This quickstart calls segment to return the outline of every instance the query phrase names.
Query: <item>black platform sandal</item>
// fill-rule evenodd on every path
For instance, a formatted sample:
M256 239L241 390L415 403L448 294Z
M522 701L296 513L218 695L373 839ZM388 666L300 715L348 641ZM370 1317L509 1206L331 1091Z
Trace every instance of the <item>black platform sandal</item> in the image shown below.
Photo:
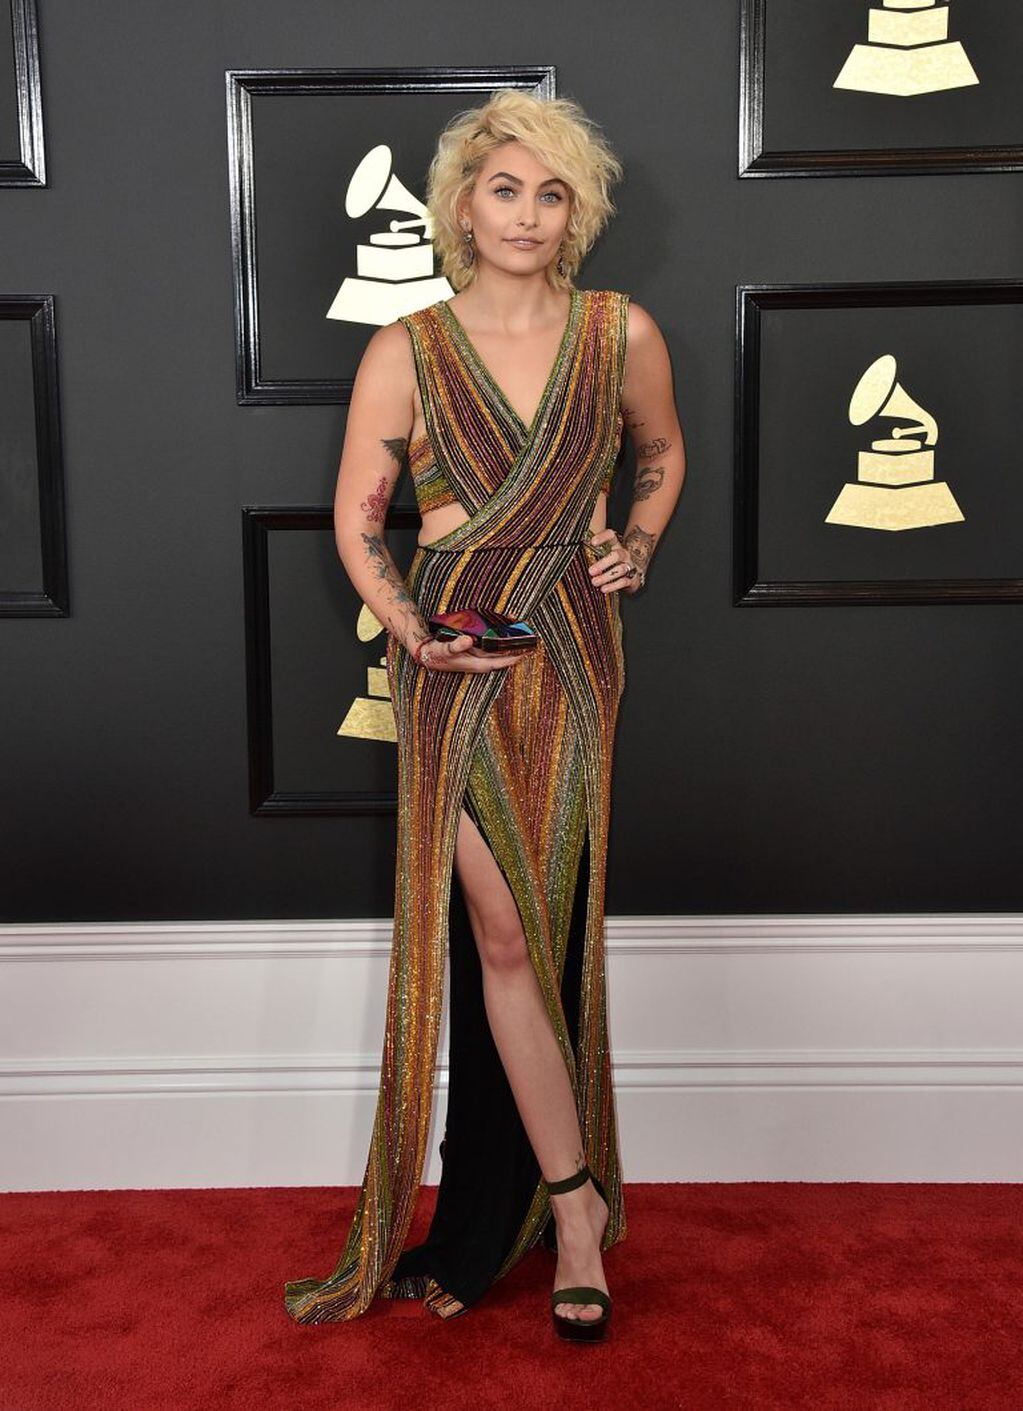
M551 1308L553 1324L559 1336L568 1340L597 1341L603 1338L611 1317L612 1303L610 1296L602 1290L589 1286L575 1286L555 1290L551 1296ZM585 1164L580 1170L571 1176L559 1181L545 1183L549 1194L561 1194L583 1185L587 1179L591 1180L604 1201L608 1204L604 1191L599 1181ZM603 1315L596 1319L568 1318L555 1312L558 1303L597 1304L604 1309ZM556 1250L556 1236L552 1247Z

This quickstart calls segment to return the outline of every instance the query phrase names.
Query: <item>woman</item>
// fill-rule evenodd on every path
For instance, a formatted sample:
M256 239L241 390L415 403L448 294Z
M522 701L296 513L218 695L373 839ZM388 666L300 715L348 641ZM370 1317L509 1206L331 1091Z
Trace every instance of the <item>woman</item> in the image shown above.
M353 389L334 505L338 552L360 596L388 630L387 669L398 732L398 800L395 916L380 1089L365 1176L346 1243L332 1275L288 1283L285 1305L297 1322L334 1321L362 1314L375 1297L419 1297L439 1317L463 1313L540 1238L557 1253L551 1308L559 1334L590 1339L603 1335L611 1306L600 1255L626 1233L607 1026L603 926L613 738L624 675L619 595L637 592L681 490L686 462L665 343L651 317L623 293L576 289L572 277L613 210L607 189L622 168L576 103L508 89L448 123L430 168L427 203L444 272L458 293L380 329L367 344ZM403 1251L426 1155L447 942L450 961L449 1092L436 1211L426 1242ZM539 642L523 654L483 652L467 636L437 641L426 624L431 614L469 606L488 606L529 621ZM417 550L404 580L384 544L382 521L407 454L422 520ZM624 535L606 526L606 504L625 424L635 444L639 472Z

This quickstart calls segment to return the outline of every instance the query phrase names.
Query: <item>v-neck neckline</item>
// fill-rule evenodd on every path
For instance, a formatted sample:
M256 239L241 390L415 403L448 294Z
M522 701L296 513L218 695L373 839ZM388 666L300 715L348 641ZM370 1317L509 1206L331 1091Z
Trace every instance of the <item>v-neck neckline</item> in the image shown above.
M449 299L438 301L457 337L459 345L479 377L494 394L525 435L527 440L531 440L544 414L558 372L575 326L582 291L573 286L570 290L569 310L560 343L531 423L527 426L489 370L458 317L451 308Z

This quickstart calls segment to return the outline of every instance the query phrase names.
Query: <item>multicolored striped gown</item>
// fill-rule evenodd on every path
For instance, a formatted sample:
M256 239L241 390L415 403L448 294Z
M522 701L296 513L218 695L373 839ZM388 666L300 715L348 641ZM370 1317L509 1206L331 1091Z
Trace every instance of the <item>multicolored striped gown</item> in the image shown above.
M286 1284L285 1308L301 1324L354 1318L380 1297L419 1297L440 1317L466 1310L539 1239L553 1246L551 1205L490 1032L483 1001L482 971L453 862L460 810L464 807L482 832L514 895L546 1007L574 1088L587 1162L604 1186L611 1212L602 1247L611 1247L626 1235L606 1006L604 902L614 732L625 679L619 594L595 588L587 568L598 556L587 540L597 495L610 481L622 435L621 397L629 295L617 291L573 289L562 341L531 427L524 425L487 369L446 300L400 319L411 337L432 465L415 486L443 479L470 518L416 552L405 581L423 615L482 603L532 623L540 643L515 665L482 673L430 671L389 636L386 661L397 731L398 794L395 911L380 1084L368 1161L348 1236L332 1274ZM426 1243L403 1251L420 1186L429 1133L447 949L450 958L448 1099L437 1204Z

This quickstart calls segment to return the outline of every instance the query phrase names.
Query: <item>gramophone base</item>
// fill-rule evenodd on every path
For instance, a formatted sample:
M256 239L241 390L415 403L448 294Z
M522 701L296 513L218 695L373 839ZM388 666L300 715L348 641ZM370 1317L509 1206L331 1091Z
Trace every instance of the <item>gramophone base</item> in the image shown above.
M336 732L338 736L347 736L367 740L383 741L393 743L397 740L394 712L391 700L357 697L352 703L342 723Z
M856 44L833 85L837 88L894 96L912 96L977 84L979 80L960 42L950 41L916 48L891 47L875 44Z
M920 485L889 487L852 483L844 485L826 517L826 523L873 529L896 531L962 521L964 517L946 482L928 482Z
M417 277L413 274L401 279L394 270L394 277L382 272L377 278L362 275L345 277L326 314L326 318L372 326L383 326L396 320L399 316L413 312L433 302L450 296L451 288L444 275L434 275L428 278Z

